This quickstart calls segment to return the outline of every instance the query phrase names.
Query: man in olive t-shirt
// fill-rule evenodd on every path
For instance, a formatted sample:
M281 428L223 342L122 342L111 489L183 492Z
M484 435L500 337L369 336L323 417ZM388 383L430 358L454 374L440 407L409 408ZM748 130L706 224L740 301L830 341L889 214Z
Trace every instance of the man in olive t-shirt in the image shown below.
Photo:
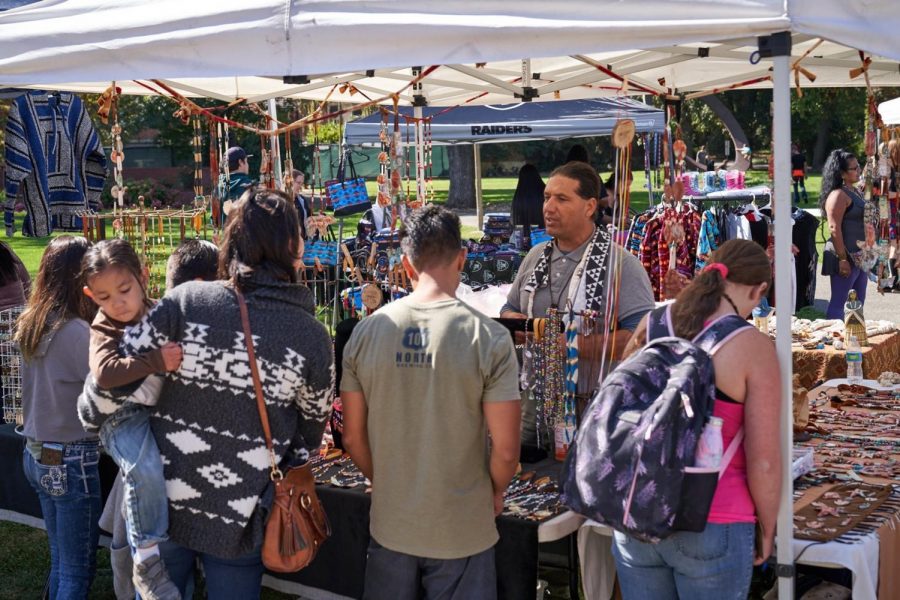
M461 248L459 218L447 209L430 205L412 213L406 221L403 242L403 265L413 282L414 291L409 297L393 302L358 324L344 352L341 394L344 410L343 442L352 459L372 482L371 531L364 599L418 599L420 584L429 597L493 599L496 593L493 547L499 538L494 519L502 508L502 497L518 462L520 408L517 359L507 330L454 298L466 254Z

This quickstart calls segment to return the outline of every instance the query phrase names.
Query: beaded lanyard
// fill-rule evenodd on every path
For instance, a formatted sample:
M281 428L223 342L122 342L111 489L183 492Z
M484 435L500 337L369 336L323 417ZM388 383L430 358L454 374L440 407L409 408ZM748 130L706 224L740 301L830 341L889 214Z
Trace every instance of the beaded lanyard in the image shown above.
M576 425L576 397L578 385L578 364L579 360L578 343L578 325L574 313L570 307L569 322L566 328L565 400L563 410L564 414L563 419L566 446L571 445L574 440L574 433Z

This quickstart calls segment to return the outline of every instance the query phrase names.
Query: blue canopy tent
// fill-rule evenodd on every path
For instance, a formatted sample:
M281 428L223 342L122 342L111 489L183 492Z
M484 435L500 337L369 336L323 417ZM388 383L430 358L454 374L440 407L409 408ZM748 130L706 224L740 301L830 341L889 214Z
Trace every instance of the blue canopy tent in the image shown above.
M625 97L543 102L526 102L502 105L475 105L452 108L428 106L421 109L423 117L431 117L431 139L433 144L467 144L492 143L549 139L555 140L579 137L610 135L616 122L621 119L633 119L638 133L660 133L666 128L664 111ZM345 129L345 143L349 145L378 144L382 118L379 112L367 117L348 123ZM411 107L399 107L403 116L413 117L415 108Z
M617 121L624 119L634 120L636 133L662 133L665 129L665 115L663 111L626 97L543 102L525 102L501 105L476 105L456 107L399 107L400 114L409 117L431 117L431 142L436 145L473 144L475 149L476 207L479 228L483 226L479 144L539 140L556 140L581 137L610 135ZM379 144L383 117L379 111L369 116L349 123L345 126L344 143L350 145ZM417 188L420 195L424 194L424 184L417 169ZM416 127L417 145L421 142L420 127Z

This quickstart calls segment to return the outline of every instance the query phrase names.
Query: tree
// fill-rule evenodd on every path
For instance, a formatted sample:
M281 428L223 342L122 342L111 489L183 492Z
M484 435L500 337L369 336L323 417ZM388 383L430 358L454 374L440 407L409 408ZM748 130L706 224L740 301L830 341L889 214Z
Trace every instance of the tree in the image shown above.
M475 197L474 147L468 144L465 145L452 145L448 147L448 157L450 178L447 204L447 208L466 209L476 208Z

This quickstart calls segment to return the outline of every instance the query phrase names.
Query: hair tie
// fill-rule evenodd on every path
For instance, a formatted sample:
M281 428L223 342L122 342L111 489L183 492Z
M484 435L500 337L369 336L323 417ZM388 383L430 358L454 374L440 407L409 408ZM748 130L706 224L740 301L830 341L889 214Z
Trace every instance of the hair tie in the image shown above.
M703 272L718 271L721 275L723 279L727 279L729 271L726 265L722 263L717 262L709 264L703 268Z

